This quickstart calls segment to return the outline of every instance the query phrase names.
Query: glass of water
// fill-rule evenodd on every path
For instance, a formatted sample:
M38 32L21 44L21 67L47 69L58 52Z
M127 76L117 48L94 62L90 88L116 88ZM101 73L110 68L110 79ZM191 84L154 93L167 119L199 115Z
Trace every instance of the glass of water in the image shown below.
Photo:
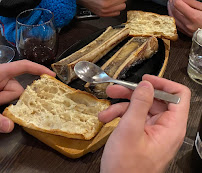
M198 83L202 85L202 29L198 29L194 34L192 40L192 44L189 56L189 61L187 70L188 74L192 80L193 80Z

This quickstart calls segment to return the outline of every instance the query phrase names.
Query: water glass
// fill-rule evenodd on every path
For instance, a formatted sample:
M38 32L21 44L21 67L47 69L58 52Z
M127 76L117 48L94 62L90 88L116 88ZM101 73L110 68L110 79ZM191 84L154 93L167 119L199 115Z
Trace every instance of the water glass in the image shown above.
M42 64L46 66L50 66L55 60L55 56L57 51L57 35L56 30L54 26L54 18L53 14L50 10L39 8L37 9L33 9L27 10L19 14L16 19L16 46L19 53L21 57L38 63Z
M202 85L202 29L198 29L194 34L192 40L192 44L189 56L189 61L187 70L188 74L192 80L193 80L198 83Z

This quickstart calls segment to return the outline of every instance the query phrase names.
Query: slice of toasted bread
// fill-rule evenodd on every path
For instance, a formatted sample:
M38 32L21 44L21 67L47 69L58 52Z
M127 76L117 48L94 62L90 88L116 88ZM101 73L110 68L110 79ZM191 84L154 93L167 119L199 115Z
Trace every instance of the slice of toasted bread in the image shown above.
M99 112L107 108L111 103L107 100L102 100L98 99L94 96L86 92L74 89L66 85L54 78L50 76L46 75L42 75L40 79L33 82L33 84L27 87L24 92L21 96L16 105L11 105L4 110L3 115L9 118L20 125L28 128L52 134L64 136L70 138L82 139L89 140L95 136L99 131L103 124L99 121L97 116Z
M164 38L175 41L178 37L175 21L175 20L173 17L165 15L160 15L155 13L149 12L137 11L133 10L135 11L128 11L127 14L127 21L126 26L129 27L130 31L130 36L155 36L159 38Z

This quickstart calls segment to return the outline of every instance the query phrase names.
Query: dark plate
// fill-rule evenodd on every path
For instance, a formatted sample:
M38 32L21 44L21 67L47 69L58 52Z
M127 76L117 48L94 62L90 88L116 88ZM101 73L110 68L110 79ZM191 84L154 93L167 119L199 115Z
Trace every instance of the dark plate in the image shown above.
M165 48L164 43L162 39L158 39L159 47L158 52L151 57L151 58L138 63L134 66L129 69L122 79L125 80L137 83L137 82L141 81L143 75L146 74L150 74L158 76L162 69L165 59ZM84 39L77 42L70 47L59 56L57 60L58 61L66 57L85 46L102 34L105 29L103 29L91 35ZM101 66L121 48L130 38L126 39L120 43L107 54L100 60L96 63L99 66ZM85 82L84 82L79 79L77 79L69 84L70 86L75 88L78 89L84 90L84 86ZM114 26L117 27L121 27L120 25L118 26Z

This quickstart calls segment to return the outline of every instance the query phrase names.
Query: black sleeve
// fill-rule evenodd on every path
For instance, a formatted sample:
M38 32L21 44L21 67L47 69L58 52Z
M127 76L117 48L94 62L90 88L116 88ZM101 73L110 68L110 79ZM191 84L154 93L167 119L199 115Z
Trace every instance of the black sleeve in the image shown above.
M42 1L40 0L0 0L0 16L9 17L15 17L21 12L28 9L34 8Z

